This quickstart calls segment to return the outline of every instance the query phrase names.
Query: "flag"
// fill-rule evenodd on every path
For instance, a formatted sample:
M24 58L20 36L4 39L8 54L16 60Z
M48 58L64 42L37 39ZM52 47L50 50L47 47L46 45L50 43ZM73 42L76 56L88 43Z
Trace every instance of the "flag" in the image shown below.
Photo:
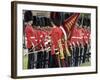
M64 29L68 37L68 39L71 35L71 30L72 32L73 28L75 25L80 14L81 13L73 13L75 14L71 14L73 15L71 16L67 19L64 21L63 26Z

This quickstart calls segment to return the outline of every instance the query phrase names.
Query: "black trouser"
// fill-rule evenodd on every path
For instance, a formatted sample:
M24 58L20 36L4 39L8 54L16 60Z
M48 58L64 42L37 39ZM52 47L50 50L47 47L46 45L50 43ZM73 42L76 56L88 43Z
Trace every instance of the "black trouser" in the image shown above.
M43 68L43 59L44 55L43 57L43 51L41 51L37 53L37 67L35 68Z
M79 61L79 66L81 64L83 59L83 55L81 54L83 54L83 50L84 50L82 46L80 44L80 50Z
M78 66L78 59L79 55L78 57L79 53L79 46L76 46L76 50L74 54L75 54L74 59L75 57L75 65L73 66Z
M50 68L54 68L59 67L58 59L58 55L57 54L53 54L52 56L51 51L47 52L49 53L48 66ZM59 51L55 51L55 53L57 52Z
M68 67L70 67L72 66L72 57L70 56L68 56L68 65L67 63Z
M86 45L85 43L84 48L83 60L82 62L85 63L86 57L87 47L87 43Z
M64 55L65 59L64 58L65 65L66 67L70 67L71 65L71 56L68 56L66 51L64 51ZM69 51L70 51L70 50L69 49Z
M34 54L33 50L32 51L30 47L28 50L30 52L28 53L32 52L33 52L33 53L29 54L28 55L28 69L32 69L35 68L35 63L36 65L35 58L35 54Z
M68 56L68 66L71 67L72 65L73 56L72 58L73 54L72 46L69 47L69 51L71 55L72 56Z
M51 68L55 68L60 66L58 64L57 55L55 54L53 54L51 58L52 60L51 64Z
M51 68L58 67L57 56L58 55L53 54L52 56L51 51L49 51L49 56L48 63L48 67Z
M71 59L72 57L71 64L73 66L75 66L75 59L76 47L74 46L72 46L72 52Z
M91 53L90 51L89 53L90 49L90 45L88 43L87 48L86 57L86 61L90 62L88 61L90 61Z
M69 63L68 65L68 57L66 52L64 50L64 54L65 60L64 58L66 67L68 67Z
M51 51L48 52L49 56L48 63L48 67L51 68L52 64L52 58Z
M69 46L68 48L71 55L72 56L67 56L66 63L67 61L66 66L68 67L72 67L74 64L74 60L75 62L74 57L75 50L74 46Z
M48 51L44 51L43 56L43 68L48 68L48 64L49 56L49 51L47 52Z

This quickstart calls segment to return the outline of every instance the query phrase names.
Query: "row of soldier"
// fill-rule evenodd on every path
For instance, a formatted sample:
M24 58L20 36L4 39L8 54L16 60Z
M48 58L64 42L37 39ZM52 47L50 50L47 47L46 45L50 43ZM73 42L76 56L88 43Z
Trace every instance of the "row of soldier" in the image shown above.
M74 27L72 31L71 32L70 37L67 35L62 25L58 26L53 23L53 21L50 21L50 22L52 26L49 26L40 28L40 26L33 26L31 25L35 22L30 19L29 19L24 22L26 22L25 25L26 26L25 31L25 39L26 45L28 49L29 53L28 54L28 69L37 68L44 68L61 67L78 66L83 63L85 63L86 59L89 61L90 51L90 29L84 26L84 27L76 25ZM32 13L27 12L30 14Z

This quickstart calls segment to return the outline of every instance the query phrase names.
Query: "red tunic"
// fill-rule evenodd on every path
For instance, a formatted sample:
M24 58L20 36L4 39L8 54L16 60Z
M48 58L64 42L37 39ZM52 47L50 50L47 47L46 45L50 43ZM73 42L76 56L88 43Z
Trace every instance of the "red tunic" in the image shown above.
M58 40L62 38L63 34L62 30L58 27L54 27L56 28L52 28L51 33L51 38L52 42L50 43L52 43L51 50L52 48L51 53L54 54L54 49L58 48Z
M45 46L44 42L45 42L46 33L44 31L38 30L38 34L37 32L38 38L38 45L39 43L38 47L40 48Z
M83 28L74 28L72 34L70 41L72 43L74 43L78 45L81 43L82 44L84 44L85 39L84 38L84 33L86 33Z
M60 28L56 27L57 28L53 28L51 33L51 37L52 43L55 47L56 48L58 48L58 40L62 38L63 34L62 30Z
M25 34L27 41L27 48L31 48L33 45L34 43L34 46L37 45L37 31L34 29L33 28L31 25L27 25L25 29Z
M83 32L83 28L78 28L77 30L78 36L77 34L77 39L79 43L83 44L83 37L84 33Z
M77 38L79 33L78 32L77 28L75 27L74 27L71 37L69 41L72 43L75 43L79 40Z
M84 29L84 33L83 38L84 44L85 44L89 43L90 37L90 31L88 29Z

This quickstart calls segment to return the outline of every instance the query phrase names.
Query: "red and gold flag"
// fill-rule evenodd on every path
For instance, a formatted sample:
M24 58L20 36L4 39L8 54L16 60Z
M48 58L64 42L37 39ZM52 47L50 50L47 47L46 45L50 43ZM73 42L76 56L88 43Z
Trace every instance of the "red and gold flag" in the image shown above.
M71 35L71 32L76 23L78 18L80 14L81 13L74 13L74 14L64 21L63 27L65 31L68 36L68 39Z

